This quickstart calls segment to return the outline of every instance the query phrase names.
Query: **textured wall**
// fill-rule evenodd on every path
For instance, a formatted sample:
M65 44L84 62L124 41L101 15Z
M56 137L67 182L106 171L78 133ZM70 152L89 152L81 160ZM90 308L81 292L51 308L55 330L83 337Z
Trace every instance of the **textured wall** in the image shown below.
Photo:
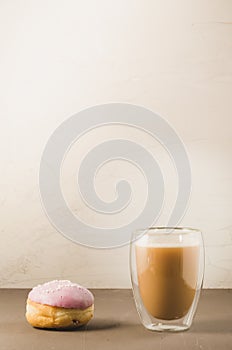
M232 287L232 167L231 162L232 140L231 136L232 122L232 2L228 0L146 1L141 0L59 1L23 1L1 0L0 5L0 116L1 120L0 137L0 287L29 287L37 283L54 278L68 278L93 287L130 287L128 268L128 247L105 251L94 250L78 246L61 236L50 224L41 207L38 185L38 173L40 158L48 137L59 124L69 116L86 107L107 102L127 102L145 106L163 115L176 130L186 145L192 166L193 186L191 201L187 213L180 224L202 228L206 245L206 266L205 287ZM75 172L72 165L76 165L88 148L98 140L108 137L127 136L144 144L159 160L167 175L170 195L176 179L168 177L169 162L163 151L153 140L137 131L106 128L86 136L68 158L62 181L70 203L87 222L95 224L105 220L90 212L78 198L74 198L70 180ZM101 173L96 186L103 199L113 200L111 181L118 170L113 165ZM136 175L134 170L121 167L133 183ZM143 202L141 187L135 195L137 206ZM165 223L165 212L159 223ZM167 200L167 212L172 202ZM128 216L138 209L130 209Z

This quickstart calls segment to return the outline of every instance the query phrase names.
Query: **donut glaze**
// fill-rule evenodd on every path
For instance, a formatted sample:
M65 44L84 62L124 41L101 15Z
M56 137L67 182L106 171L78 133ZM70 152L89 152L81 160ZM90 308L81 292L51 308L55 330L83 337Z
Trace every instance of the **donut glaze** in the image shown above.
M68 308L74 308L83 310L91 306L94 302L94 298L92 294L89 290L85 288L80 285L73 283L67 280L54 280L38 286L34 287L29 293L28 298L32 301L42 304L59 307Z

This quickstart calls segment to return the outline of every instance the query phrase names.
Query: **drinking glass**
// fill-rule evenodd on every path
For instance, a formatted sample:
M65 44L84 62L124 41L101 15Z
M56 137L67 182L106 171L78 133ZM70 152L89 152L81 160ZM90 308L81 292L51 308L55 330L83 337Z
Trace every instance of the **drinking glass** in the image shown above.
M142 323L145 328L154 331L173 331L173 332L186 330L191 326L198 302L203 281L204 269L204 246L201 232L196 229L180 227L173 228L169 227L153 227L142 230L138 230L132 234L130 245L130 269L133 292L136 307Z

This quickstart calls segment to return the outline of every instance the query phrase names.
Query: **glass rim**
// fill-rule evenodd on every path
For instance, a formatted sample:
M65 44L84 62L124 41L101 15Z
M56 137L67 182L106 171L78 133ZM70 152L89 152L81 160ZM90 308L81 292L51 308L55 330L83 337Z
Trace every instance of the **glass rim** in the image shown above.
M141 233L141 235L144 234L151 233L153 230L153 233L159 235L163 233L164 234L183 234L198 233L202 234L202 232L200 229L188 227L182 226L184 227L179 226L175 227L169 226L152 226L150 227L137 229L133 231L132 235ZM162 231L168 231L166 232L160 232Z

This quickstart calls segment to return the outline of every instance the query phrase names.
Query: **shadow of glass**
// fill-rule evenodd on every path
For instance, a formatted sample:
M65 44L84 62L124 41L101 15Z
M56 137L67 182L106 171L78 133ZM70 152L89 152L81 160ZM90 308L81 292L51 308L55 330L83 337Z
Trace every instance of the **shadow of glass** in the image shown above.
M202 333L224 333L224 334L232 332L232 325L230 320L226 319L225 320L221 319L223 320L215 320L195 321L195 322L190 329L191 332Z

